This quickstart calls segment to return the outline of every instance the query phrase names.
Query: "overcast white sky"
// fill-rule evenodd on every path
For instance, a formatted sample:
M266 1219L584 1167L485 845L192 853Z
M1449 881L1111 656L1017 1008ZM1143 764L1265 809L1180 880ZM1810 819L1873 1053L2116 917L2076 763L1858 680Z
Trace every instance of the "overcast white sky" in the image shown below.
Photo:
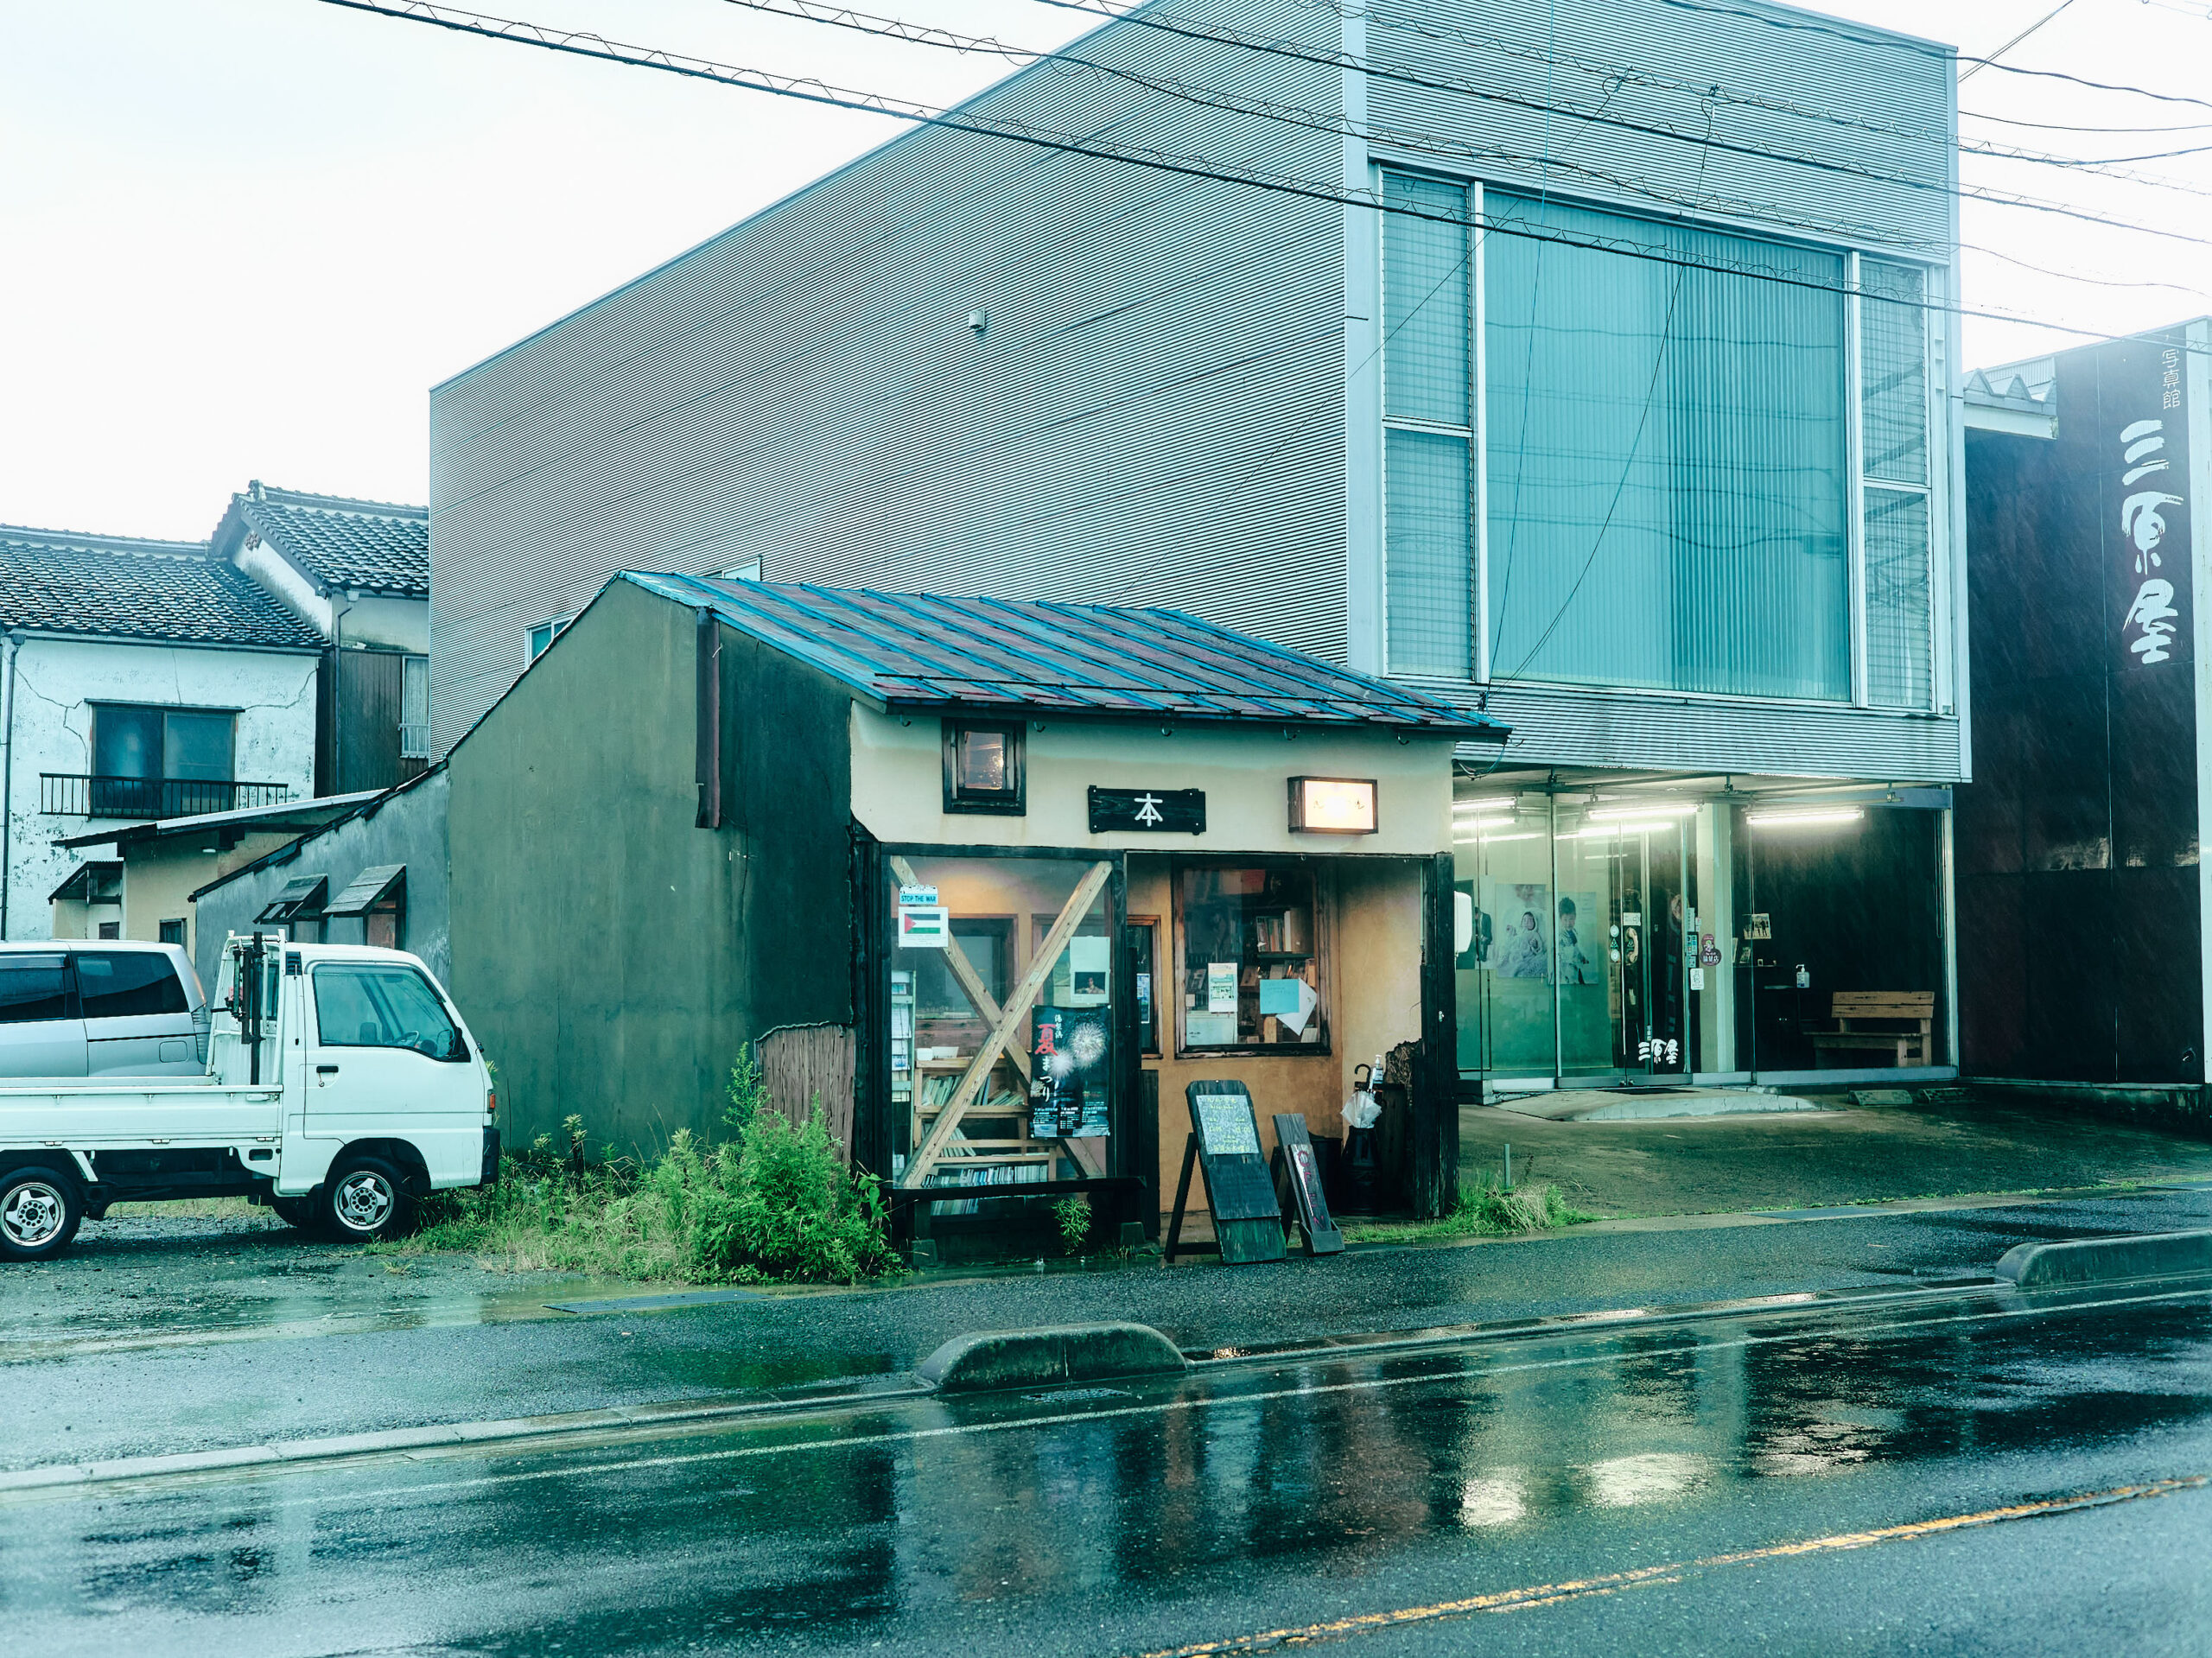
M302 0L0 0L0 522L197 539L246 480L417 503L426 499L426 389L892 135L892 122L472 39ZM2212 311L2212 248L1969 201L1963 232L1967 304L2104 332L2123 332ZM1004 63L885 42L701 0L482 0L483 9L842 83L946 102L998 78ZM2197 0L2078 0L2006 61L2212 98L2212 6ZM2041 167L1968 161L1967 180L2212 239L2212 198ZM1963 89L1967 111L2088 127L2212 124L2212 111L1983 72ZM1840 0L1828 10L1988 52L2049 10L2056 0ZM873 10L1042 48L1059 45L1096 19L1028 0L882 0ZM2129 137L2012 129L1968 120L1966 132L2094 158L2212 143L2212 128ZM1988 364L2073 342L2068 335L1970 321L1967 360ZM2144 162L2139 169L2212 193L2212 156Z

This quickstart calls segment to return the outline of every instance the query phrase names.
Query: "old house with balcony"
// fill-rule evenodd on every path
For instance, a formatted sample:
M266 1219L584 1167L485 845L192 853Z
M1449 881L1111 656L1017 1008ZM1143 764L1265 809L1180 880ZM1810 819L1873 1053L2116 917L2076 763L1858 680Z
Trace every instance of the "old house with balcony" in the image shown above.
M282 490L255 481L232 499L211 541L213 555L249 575L315 628L326 643L315 710L315 794L326 796L388 788L421 773L427 761L429 736L429 548L426 508Z
M0 792L7 806L0 842L0 937L48 937L54 899L85 905L90 936L123 936L120 903L102 913L120 873L115 863L55 843L112 827L283 804L314 794L316 705L324 638L315 627L207 544L0 527ZM143 936L159 938L162 923L183 924L181 913L149 918Z

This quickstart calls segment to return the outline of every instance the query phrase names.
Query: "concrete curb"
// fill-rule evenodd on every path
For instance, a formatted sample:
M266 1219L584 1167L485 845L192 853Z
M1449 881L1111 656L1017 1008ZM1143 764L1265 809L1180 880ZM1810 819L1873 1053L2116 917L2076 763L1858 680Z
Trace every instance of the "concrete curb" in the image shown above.
M974 1391L1115 1377L1179 1373L1188 1367L1185 1356L1165 1335L1149 1326L1131 1323L1103 1323L1009 1331L969 1332L944 1343L917 1369L921 1378L944 1392Z
M2024 1290L2212 1272L2212 1229L2175 1233L2143 1235L2016 1245L1997 1264L1996 1274Z

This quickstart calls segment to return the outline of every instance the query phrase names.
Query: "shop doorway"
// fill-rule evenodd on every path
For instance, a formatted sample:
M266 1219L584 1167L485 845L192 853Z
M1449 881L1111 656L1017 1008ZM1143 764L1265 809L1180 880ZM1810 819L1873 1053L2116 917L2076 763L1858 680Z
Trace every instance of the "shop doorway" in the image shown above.
M1557 1001L1558 1074L1562 1079L1647 1079L1685 1075L1691 1050L1684 1024L1687 988L1683 955L1685 838L1695 808L1571 807L1561 802L1554 838L1554 991Z

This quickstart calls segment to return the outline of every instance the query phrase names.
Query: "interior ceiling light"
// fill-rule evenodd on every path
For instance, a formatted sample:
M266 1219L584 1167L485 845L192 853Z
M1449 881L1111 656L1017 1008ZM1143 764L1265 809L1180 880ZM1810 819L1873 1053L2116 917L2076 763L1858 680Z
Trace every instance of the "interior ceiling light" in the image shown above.
M1746 813L1747 822L1756 827L1768 828L1833 825L1858 822L1864 817L1863 810L1855 807L1808 808L1764 810L1755 810Z
M1700 809L1700 803L1675 803L1656 802L1647 804L1604 807L1592 810L1586 814L1591 821L1669 819L1693 815Z
M1488 799L1454 801L1452 808L1454 813L1510 813L1514 809L1514 802L1509 798L1491 798Z

